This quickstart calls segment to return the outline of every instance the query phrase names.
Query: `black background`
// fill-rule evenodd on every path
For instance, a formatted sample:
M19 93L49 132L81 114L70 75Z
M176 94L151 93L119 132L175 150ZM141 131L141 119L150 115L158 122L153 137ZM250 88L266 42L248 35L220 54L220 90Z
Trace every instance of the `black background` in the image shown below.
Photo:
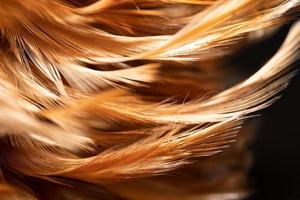
M300 98L299 94L300 88L300 75L298 74L283 93L282 98L271 107L267 109L263 112L263 119L255 140L252 146L252 150L254 153L254 164L250 174L251 184L256 190L256 191L249 200L300 200L300 120L299 116L300 112Z
M254 162L251 170L249 174L250 180L250 185L254 192L248 200L300 200L300 94L300 74L298 73L291 82L288 88L282 94L282 98L270 107L261 112L261 123L254 141L251 146L251 149L254 154ZM258 67L274 54L278 49L285 37L291 25L287 24L273 35L265 40L243 50L237 57L236 62L245 62L246 67L245 70L249 73L256 71ZM299 60L295 65L295 69L299 69Z

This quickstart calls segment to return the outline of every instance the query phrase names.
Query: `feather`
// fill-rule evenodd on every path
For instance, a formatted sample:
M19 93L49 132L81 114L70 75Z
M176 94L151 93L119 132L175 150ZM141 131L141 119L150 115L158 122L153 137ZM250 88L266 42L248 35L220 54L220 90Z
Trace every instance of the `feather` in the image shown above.
M237 151L249 158L244 145L238 146L244 138L242 126L259 111L269 106L278 99L281 92L295 74L292 66L299 59L300 37L300 21L294 24L281 47L256 73L229 87L228 71L225 60L243 46L242 42L252 37L257 31L268 32L268 28L280 25L293 19L300 5L300 0L133 0L55 0L51 1L33 0L1 0L0 8L0 169L3 175L0 179L0 195L7 199L50 199L54 198L65 199L141 199L141 192L133 192L138 188L148 196L144 199L199 199L239 199L244 197L248 192L242 184L246 181L241 176L230 171L220 184L215 184L212 177L202 175L212 173L209 169L230 168L225 156L240 162ZM181 181L198 183L175 190L169 174L186 171L187 174L198 174L202 179L191 181L187 178ZM239 186L231 188L226 181L233 178ZM246 167L241 165L241 174L245 173ZM182 178L175 175L174 184ZM211 192L203 193L208 187Z

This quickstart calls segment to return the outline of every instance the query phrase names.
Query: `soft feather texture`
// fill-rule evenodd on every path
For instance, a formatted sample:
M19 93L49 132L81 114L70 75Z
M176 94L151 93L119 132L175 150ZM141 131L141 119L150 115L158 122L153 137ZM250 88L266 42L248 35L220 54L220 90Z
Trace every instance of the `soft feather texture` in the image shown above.
M235 53L255 31L264 31L293 19L300 4L299 0L121 0L82 1L78 0L1 0L0 5L0 119L1 155L0 164L3 174L0 186L0 194L5 199L51 199L49 192L53 186L59 191L55 193L58 199L73 199L77 197L85 199L141 199L140 193L131 192L136 187L146 188L150 179L152 187L165 187L166 192L171 188L170 183L158 183L150 177L164 175L199 160L205 165L205 158L221 152L234 142L244 122L255 113L273 103L295 73L290 66L299 58L300 36L300 23L295 23L278 52L255 73L248 78L228 88L225 83L226 71L219 59ZM240 199L248 192L241 189L205 194L194 195L186 188L181 194L186 199ZM146 199L176 198L169 192L159 197L157 191L148 190ZM221 157L212 162L215 167L224 164ZM75 193L68 185L80 188ZM136 186L129 186L126 181L133 181ZM205 173L205 167L198 169L200 174ZM246 153L244 145L241 152Z

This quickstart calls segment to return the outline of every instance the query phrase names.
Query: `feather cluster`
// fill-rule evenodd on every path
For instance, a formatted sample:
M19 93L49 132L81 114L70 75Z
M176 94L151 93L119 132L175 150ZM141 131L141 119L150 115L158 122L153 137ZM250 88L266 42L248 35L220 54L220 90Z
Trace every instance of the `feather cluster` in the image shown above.
M0 199L88 199L143 199L147 200L172 199L241 199L248 193L244 181L247 164L241 165L241 160L248 164L245 139L250 131L242 127L244 121L275 101L295 73L291 67L299 57L300 39L300 23L295 23L278 52L255 73L246 79L232 85L228 79L226 64L220 61L233 54L258 31L266 33L274 27L294 19L300 4L300 0L69 0L0 0L0 164L1 170ZM223 172L238 164L242 171L227 175ZM221 178L215 181L212 174L218 174ZM230 145L229 149L219 155L225 148ZM194 178L183 174L193 174Z

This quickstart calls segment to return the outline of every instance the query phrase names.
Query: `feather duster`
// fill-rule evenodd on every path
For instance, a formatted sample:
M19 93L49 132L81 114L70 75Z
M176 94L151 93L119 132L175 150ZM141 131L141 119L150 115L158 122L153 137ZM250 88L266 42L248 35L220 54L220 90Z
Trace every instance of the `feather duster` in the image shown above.
M231 71L226 61L248 43L252 43L272 33L279 26L295 19L300 5L300 0L84 0L0 0L0 167L1 171L0 194L1 199L31 199L59 199L63 200L80 199L142 199L149 200L172 199L199 199L203 200L226 199L241 199L249 194L246 174L252 160L247 147L256 126L256 121L249 122L258 112L275 102L295 73L292 67L299 57L300 39L300 23L296 21L280 48L257 72L244 79L237 69Z

